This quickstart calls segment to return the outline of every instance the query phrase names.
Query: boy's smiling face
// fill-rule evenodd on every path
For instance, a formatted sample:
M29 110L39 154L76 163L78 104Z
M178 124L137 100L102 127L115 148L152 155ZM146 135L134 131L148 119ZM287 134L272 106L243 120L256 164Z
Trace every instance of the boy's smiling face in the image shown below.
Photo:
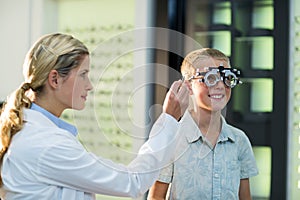
M231 88L227 87L222 81L217 82L217 84L211 87L207 87L205 83L201 82L198 81L200 80L194 79L196 80L192 80L192 86L191 84L192 94L194 95L196 102L197 107L214 112L219 111L221 111L227 104L230 99L231 95ZM193 66L197 69L198 67L200 72L207 72L206 68L209 67L218 67L222 64L225 68L229 68L228 64L226 61L214 59L215 58L207 58L209 59L202 60L198 62L197 66Z

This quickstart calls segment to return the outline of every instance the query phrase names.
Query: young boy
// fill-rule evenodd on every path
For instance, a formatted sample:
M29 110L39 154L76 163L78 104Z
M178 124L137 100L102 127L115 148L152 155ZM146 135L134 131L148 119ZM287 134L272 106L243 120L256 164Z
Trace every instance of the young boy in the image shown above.
M169 199L192 200L192 199L201 200L247 200L251 198L249 182L249 178L258 174L258 171L250 142L244 132L226 123L221 111L227 104L231 96L231 89L240 83L238 70L230 68L230 62L227 56L218 50L209 48L204 48L192 52L187 55L184 60L181 67L181 72L186 80L189 80L189 88L191 96L193 100L194 108L186 111L180 122L180 129L186 136L186 145L187 147L183 154L169 166L162 170L159 178L149 191L148 199L154 200L159 199L165 199L169 195ZM172 183L169 194L168 195L169 183Z

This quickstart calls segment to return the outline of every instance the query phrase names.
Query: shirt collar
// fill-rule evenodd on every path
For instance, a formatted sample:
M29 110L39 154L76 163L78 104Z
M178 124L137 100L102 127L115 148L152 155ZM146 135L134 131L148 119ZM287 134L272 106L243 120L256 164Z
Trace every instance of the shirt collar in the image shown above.
M69 132L75 136L77 136L78 132L76 127L62 120L54 115L43 108L32 102L31 109L39 112L43 114L44 115L55 124L60 128L65 130Z
M222 141L221 142L229 140L232 142L235 142L235 136L229 125L226 121L224 117L222 116L221 115L222 125L221 133L218 140L218 141Z
M180 122L181 122L181 126L180 127L185 134L186 134L186 138L189 143L192 143L200 139L200 138L204 138L204 137L200 130L194 121L189 111L186 111ZM219 137L218 142L223 142L228 141L228 140L233 142L235 141L235 137L231 130L230 129L228 124L223 116L221 116L222 124L221 132Z
M180 121L181 126L180 127L180 132L185 133L186 138L188 143L192 143L196 141L201 137L203 136L201 132L191 116L189 111L186 111L181 120Z

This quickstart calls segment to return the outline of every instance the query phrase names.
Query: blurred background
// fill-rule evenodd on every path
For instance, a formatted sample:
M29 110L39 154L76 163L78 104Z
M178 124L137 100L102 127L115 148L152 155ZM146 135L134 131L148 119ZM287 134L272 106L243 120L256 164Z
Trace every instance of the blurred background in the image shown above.
M192 50L203 47L212 47L221 50L230 58L232 66L242 70L243 84L233 89L231 100L224 113L228 122L245 131L252 143L260 174L251 180L251 190L253 198L258 200L279 199L297 200L300 196L300 0L124 0L0 0L0 48L1 68L0 79L1 83L0 100L5 102L6 96L23 82L22 65L26 53L34 42L43 34L54 32L69 33L83 41L91 50L91 79L94 85L94 91L90 94L86 109L82 112L66 111L62 117L76 125L79 130L79 138L87 149L101 156L121 163L128 164L147 137L152 124L161 111L161 106L167 90L173 81L180 79L180 65L185 55ZM98 199L128 199L99 195Z

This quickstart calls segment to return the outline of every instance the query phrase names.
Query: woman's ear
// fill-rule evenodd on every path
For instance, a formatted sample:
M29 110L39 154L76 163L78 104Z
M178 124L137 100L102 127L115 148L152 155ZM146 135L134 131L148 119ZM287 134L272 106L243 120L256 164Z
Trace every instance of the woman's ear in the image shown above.
M59 84L58 78L59 80L59 75L57 71L55 70L51 70L48 76L48 82L51 88L55 89L58 88L58 82Z

